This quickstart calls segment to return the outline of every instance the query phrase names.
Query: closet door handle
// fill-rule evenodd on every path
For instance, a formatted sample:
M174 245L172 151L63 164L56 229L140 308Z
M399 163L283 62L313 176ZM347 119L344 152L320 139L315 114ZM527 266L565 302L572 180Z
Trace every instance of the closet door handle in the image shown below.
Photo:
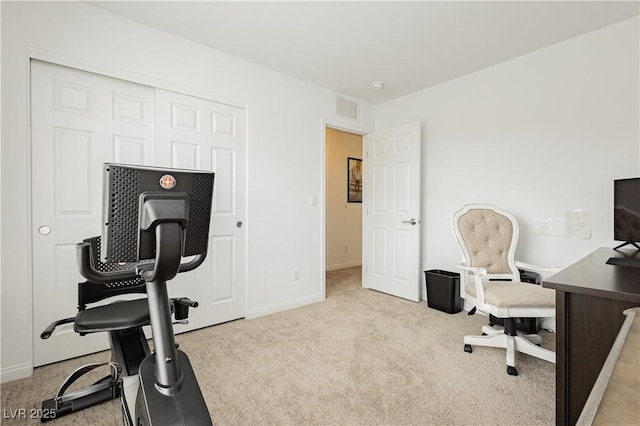
M43 225L38 228L38 233L41 235L45 236L50 234L52 230L51 229L49 226Z

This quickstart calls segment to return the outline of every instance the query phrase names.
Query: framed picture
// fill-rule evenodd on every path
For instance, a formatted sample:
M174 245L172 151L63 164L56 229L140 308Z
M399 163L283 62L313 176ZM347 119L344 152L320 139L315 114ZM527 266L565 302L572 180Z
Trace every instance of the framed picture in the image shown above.
M347 199L348 202L357 203L362 203L362 160L357 158L348 157L347 187L348 188Z

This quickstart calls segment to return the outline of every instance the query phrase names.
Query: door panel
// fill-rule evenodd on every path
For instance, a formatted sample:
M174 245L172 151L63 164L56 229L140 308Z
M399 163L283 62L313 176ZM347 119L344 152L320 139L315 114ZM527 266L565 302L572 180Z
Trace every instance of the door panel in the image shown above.
M34 356L34 365L37 366L105 349L109 346L105 332L81 337L72 330L71 324L60 327L49 340L40 340L39 333L54 320L74 316L77 311L77 283L85 280L78 272L75 245L83 239L100 234L102 209L102 163L115 160L135 164L151 164L153 157L153 88L38 61L31 62L32 176L33 268ZM44 225L51 229L49 233L39 232Z
M364 153L363 230L363 286L415 301L420 301L420 179L421 145L420 124L415 122L364 136ZM414 224L409 223L411 219L415 220Z
M186 296L198 301L200 306L190 312L190 325L176 327L177 332L206 326L243 317L245 312L245 264L246 260L245 227L236 225L245 221L245 154L246 150L245 113L243 109L173 92L156 89L157 112L158 164L182 168L190 168L215 171L214 194L208 254L203 265L195 271L177 276L169 285L170 296Z
M131 137L120 135L113 135L113 144L114 152L113 154L114 162L126 164L144 164L146 156L145 154L148 150L149 141L145 139Z

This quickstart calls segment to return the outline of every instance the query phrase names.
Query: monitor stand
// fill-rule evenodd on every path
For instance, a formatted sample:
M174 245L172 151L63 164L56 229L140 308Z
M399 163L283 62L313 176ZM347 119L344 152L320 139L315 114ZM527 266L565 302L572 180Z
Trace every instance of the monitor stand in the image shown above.
M636 258L632 258L626 257L622 258L618 257L612 257L612 258L607 259L606 264L618 266L638 268L640 268L640 259Z
M640 268L640 248L637 243L633 242L627 242L614 248L614 250L619 252L623 256L619 257L611 257L605 262L610 265L623 266L629 267ZM619 249L627 245L632 245L638 249L634 252L630 251L625 252Z
M640 250L640 246L635 242L625 242L613 248L613 250L617 250L628 245L632 245L638 250Z

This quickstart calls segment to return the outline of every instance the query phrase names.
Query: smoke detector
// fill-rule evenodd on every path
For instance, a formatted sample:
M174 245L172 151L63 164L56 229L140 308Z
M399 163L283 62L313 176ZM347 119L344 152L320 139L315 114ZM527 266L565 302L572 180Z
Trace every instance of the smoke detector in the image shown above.
M381 81L375 81L371 83L370 82L371 87L374 91L378 91L384 88L384 83Z

